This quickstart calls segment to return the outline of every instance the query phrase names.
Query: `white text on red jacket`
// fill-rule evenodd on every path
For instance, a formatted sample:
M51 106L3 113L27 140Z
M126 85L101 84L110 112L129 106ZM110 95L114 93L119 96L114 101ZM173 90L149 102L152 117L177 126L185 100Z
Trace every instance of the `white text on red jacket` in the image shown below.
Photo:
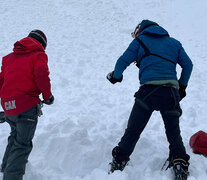
M6 102L4 104L6 110L16 109L15 100L10 101Z

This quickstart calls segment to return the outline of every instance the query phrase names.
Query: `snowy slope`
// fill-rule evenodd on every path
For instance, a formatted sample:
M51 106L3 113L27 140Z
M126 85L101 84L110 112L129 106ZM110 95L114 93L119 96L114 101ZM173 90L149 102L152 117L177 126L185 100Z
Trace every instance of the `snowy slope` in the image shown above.
M106 74L112 70L118 57L123 53L132 39L130 35L137 23L144 19L154 20L167 29L172 36L180 40L194 63L194 68L187 92L187 96L181 103L183 114L180 121L183 138L187 151L191 156L190 176L188 180L205 180L207 176L207 159L201 156L193 154L188 142L191 135L200 130L207 131L206 123L207 89L206 83L207 73L207 25L206 16L207 2L203 0L148 0L140 1L130 0L126 1L108 0L27 0L0 0L0 25L1 29L0 38L0 58L12 50L14 42L26 36L30 30L38 28L46 33L48 40L47 53L49 57L49 66L51 73L52 90L55 97L55 105L43 107L44 115L40 118L34 141L34 148L31 154L24 180L31 180L149 180L153 179L166 180L172 180L172 171L161 171L161 167L168 156L168 145L164 131L164 126L159 113L155 112L143 133L132 155L130 165L122 172L116 172L110 175L107 174L108 164L111 160L111 150L119 141L124 131L134 100L133 96L139 87L137 66L131 65L124 73L124 79L121 84L111 85L105 78ZM6 123L0 126L0 158L2 158L7 142L7 137L9 133L9 127Z

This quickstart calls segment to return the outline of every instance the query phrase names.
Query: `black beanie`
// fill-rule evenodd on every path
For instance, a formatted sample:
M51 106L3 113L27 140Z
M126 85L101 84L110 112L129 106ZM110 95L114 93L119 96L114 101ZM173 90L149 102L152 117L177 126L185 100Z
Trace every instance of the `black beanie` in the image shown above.
M44 49L46 48L47 44L47 39L44 33L40 30L33 30L29 33L28 37L31 37L35 39L41 43Z

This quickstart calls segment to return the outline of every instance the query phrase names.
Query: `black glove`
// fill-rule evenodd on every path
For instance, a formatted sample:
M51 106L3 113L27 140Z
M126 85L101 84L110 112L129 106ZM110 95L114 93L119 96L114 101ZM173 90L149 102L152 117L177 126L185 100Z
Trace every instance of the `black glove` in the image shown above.
M186 92L187 84L186 86L182 84L179 82L179 89L180 101L186 96Z
M48 100L45 101L45 100L42 102L48 105L50 105L54 103L54 97L55 96L51 95L49 100Z
M109 73L108 74L106 78L113 84L118 83L116 82L121 82L123 79L123 75L118 79L117 79L113 77L114 71L113 71Z
M3 111L0 111L0 123L4 123L6 121L6 117Z

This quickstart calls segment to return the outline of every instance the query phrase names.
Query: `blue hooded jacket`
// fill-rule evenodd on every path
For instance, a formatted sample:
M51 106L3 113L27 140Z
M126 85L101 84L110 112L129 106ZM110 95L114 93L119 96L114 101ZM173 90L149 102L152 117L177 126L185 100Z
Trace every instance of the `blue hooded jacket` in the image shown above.
M156 23L148 20L142 20L140 29L138 37L144 44L148 48L151 53L158 55L159 56L151 55L141 58L146 54L144 49L141 45L137 39L134 39L126 50L123 54L117 61L114 71L113 77L117 79L121 77L124 70L133 62L139 62L142 58L139 68L139 76L140 84L144 84L148 82L164 80L177 80L176 71L176 64L180 65L182 69L181 75L178 81L183 85L187 86L192 70L192 66L193 68L192 62L186 53L182 46L180 42L170 37L167 31ZM165 59L167 59L173 62L170 62Z

